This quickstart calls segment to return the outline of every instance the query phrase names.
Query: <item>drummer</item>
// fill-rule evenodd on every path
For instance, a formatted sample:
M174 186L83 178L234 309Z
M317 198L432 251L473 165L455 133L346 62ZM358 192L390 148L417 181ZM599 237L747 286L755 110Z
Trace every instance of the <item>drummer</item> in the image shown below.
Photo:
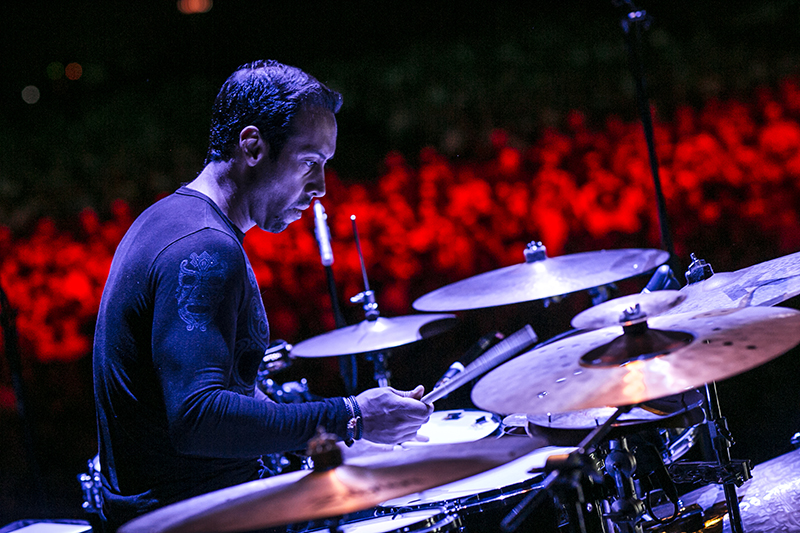
M408 392L378 387L350 397L299 404L278 404L254 397L256 372L269 341L269 328L257 282L242 244L245 233L254 226L276 234L298 219L316 197L325 195L324 166L334 156L341 96L301 70L272 61L258 61L241 66L224 83L213 106L209 145L204 167L195 179L145 211L131 226L115 253L98 313L94 345L93 368L104 504L102 517L108 531L137 516L178 500L269 475L259 456L303 449L320 425L346 443L359 439L388 444L410 440L433 409L420 401L422 386Z

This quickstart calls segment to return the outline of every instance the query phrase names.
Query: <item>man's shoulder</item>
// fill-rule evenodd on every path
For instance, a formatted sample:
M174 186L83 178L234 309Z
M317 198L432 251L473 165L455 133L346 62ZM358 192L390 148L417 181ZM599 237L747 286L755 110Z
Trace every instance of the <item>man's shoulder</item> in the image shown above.
M232 246L241 241L230 222L209 199L198 193L194 194L190 189L181 188L177 191L153 204L140 215L131 227L129 232L133 238L146 241L152 240L161 242L165 245L190 235L196 234L206 229L217 231L206 232L207 238L218 239L224 242L233 240Z

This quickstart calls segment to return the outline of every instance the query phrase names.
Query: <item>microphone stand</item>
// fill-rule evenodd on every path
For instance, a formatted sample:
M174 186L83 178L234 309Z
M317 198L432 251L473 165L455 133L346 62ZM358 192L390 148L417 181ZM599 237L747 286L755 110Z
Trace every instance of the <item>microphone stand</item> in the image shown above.
M643 125L654 182L659 218L662 246L670 255L669 263L675 272L679 270L669 229L665 201L658 173L658 162L655 147L651 112L645 84L643 64L641 58L641 32L649 27L651 19L644 10L638 9L631 0L612 0L613 5L623 9L624 13L620 21L625 37L630 66L636 85L638 111ZM716 382L712 382L705 385L707 409L709 415L708 426L719 467L722 471L731 469L732 463L729 450L731 440L724 418L721 414L717 394ZM723 483L732 533L743 533L743 529L736 489L736 482L727 478ZM735 481L741 481L741 476Z
M330 242L330 234L327 222L327 216L324 209L319 200L315 200L313 208L315 217L315 233L320 249L321 261L326 273L328 291L332 306L336 330L347 325L339 304L338 294L332 268L333 260L333 254ZM338 358L339 367L346 394L351 396L357 392L357 364L355 355L343 355Z
M637 9L630 0L613 0L613 4L617 7L622 7L625 12L620 21L625 37L626 46L628 51L630 68L636 85L637 101L637 107L643 127L648 150L650 166L654 184L658 213L662 249L666 250L670 255L669 264L674 273L680 270L669 228L665 199L660 181L657 155L655 147L652 117L645 81L643 64L641 57L641 31L648 29L651 19L644 10Z

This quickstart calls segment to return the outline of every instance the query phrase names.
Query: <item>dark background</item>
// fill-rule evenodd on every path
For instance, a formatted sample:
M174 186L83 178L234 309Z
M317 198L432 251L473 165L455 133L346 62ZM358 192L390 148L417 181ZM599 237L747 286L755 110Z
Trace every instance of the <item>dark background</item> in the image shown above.
M621 12L608 2L272 2L218 0L207 14L183 15L172 1L5 2L0 8L2 64L0 94L0 222L22 236L44 215L66 223L86 206L106 215L113 200L122 197L137 211L201 170L210 106L219 85L240 63L270 57L305 69L344 94L336 158L331 165L346 182L368 181L377 176L386 152L399 150L413 162L420 148L431 144L449 156L479 160L486 155L489 131L501 127L523 142L530 142L544 126L562 126L569 109L582 109L592 123L612 113L635 119L634 91L619 23ZM648 88L653 103L665 117L680 103L698 104L710 98L736 97L798 71L799 2L774 0L769 2L641 1L654 21L644 40ZM46 422L37 429L36 446L42 485L30 468L18 419L13 412L0 412L0 525L16 519L81 516L79 488L75 478L96 451L88 356L75 363L38 364L29 375L33 413ZM787 450L789 438L800 426L796 405L797 353L790 353L763 367L719 384L737 441L733 454L759 462ZM76 61L85 68L79 81L47 77L47 65ZM28 84L40 88L40 102L26 105L19 95ZM506 327L513 322L513 311L496 316ZM50 420L47 412L58 412L64 420ZM563 325L563 315L552 320Z

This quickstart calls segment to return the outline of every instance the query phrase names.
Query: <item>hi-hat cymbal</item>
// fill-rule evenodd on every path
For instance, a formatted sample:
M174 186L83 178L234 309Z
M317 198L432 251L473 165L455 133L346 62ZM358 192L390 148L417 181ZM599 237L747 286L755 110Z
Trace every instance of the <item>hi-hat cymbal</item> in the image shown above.
M609 326L618 325L625 320L622 317L623 313L637 306L646 317L653 317L664 313L684 301L687 296L675 290L664 290L655 292L634 294L613 299L589 308L581 312L572 319L571 324L575 329L596 329Z
M121 527L118 533L215 533L247 531L339 516L367 509L387 500L400 497L471 476L509 462L546 445L544 439L510 437L457 444L434 445L374 454L324 471L304 470L237 485L176 503L134 519Z
M497 413L548 414L602 407L632 405L677 393L736 375L773 359L800 343L800 311L779 307L756 307L656 317L648 321L648 330L625 334L623 327L616 326L590 331L562 339L527 352L493 370L479 381L472 390L472 401L482 409Z
M663 314L667 315L705 311L716 309L743 307L766 307L780 304L800 294L800 252L799 252L733 271L716 273L707 279L684 287L679 291L687 297L684 302Z
M652 270L665 262L670 255L665 251L652 249L622 249L579 253L518 264L474 276L443 287L421 297L412 304L415 310L434 312L470 310L538 300L562 295L608 284L642 274Z
M406 345L441 333L455 326L457 317L451 314L422 314L388 318L379 317L375 320L365 320L355 325L343 327L317 336L294 345L291 351L291 357L320 357L348 355L381 351Z

